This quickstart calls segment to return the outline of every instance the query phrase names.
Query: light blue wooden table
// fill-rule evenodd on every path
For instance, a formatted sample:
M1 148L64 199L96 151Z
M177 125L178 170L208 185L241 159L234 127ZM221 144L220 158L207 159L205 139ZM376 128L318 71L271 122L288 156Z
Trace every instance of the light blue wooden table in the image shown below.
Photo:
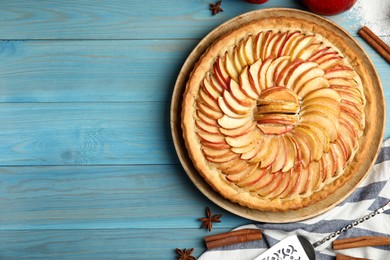
M271 0L265 5L253 5L240 0L224 0L222 5L224 12L213 17L208 9L210 0L88 1L78 0L56 1L0 1L0 247L0 259L175 259L175 248L195 248L194 256L199 256L204 249L203 237L210 233L200 228L198 218L203 216L205 207L209 205L214 213L223 213L222 222L215 225L212 234L226 231L251 221L233 215L220 208L204 197L190 181L181 166L175 152L170 131L169 117L170 101L176 78L183 63L191 51L206 34L221 23L240 14L260 8L277 7L305 8L296 0ZM386 41L390 43L390 22L386 14L390 13L389 1L375 0L358 0L358 4L350 11L330 18L355 36L372 59L382 80L386 99L390 101L390 65L356 35L360 26L367 24ZM377 15L370 17L362 11L372 1L371 8L379 8ZM385 138L390 137L390 125L386 122Z

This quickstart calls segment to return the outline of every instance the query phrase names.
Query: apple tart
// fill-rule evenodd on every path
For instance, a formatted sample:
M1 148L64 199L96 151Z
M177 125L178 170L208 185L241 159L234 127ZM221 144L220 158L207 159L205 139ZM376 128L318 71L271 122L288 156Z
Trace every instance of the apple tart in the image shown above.
M284 211L302 208L329 196L348 181L351 175L350 165L361 142L365 124L365 96L361 78L365 75L358 75L351 64L354 58L344 41L319 25L288 17L273 17L254 21L239 27L215 41L207 50L196 64L187 82L182 105L182 127L186 148L195 167L201 175L216 191L229 200L250 208L267 211Z

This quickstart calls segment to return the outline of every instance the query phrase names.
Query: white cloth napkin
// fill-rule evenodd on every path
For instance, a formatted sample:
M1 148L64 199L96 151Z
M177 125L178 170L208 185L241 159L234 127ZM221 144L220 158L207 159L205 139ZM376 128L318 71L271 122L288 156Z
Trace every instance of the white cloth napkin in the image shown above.
M252 260L282 239L290 235L302 235L307 238L313 243L323 238L329 234L351 223L356 219L368 214L385 205L390 199L390 139L384 142L379 155L375 164L366 178L352 194L341 204L321 215L311 219L299 222L283 224L270 224L256 223L239 227L235 229L250 228L260 228L263 232L263 240L237 244L209 250L202 254L198 259L201 260ZM331 249L331 240L316 249L316 259L325 260L331 260L335 259L335 254L338 253L350 256L377 260L390 259L390 246L369 247L352 249L340 250L336 252ZM386 236L390 237L390 210L374 217L342 234L337 238L342 238L362 236Z

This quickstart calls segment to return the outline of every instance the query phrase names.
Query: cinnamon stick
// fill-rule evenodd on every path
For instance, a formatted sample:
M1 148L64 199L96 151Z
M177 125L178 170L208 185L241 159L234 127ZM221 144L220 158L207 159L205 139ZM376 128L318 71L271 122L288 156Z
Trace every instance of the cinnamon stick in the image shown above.
M208 249L225 246L240 243L253 241L262 239L262 233L260 229L242 229L240 230L232 231L224 233L208 236L205 237L205 241L207 249Z
M390 47L384 42L374 33L367 27L363 26L358 32L359 35L372 47L388 62L390 63Z
M369 260L365 258L361 258L353 257L349 256L340 254L336 254L336 260Z
M336 250L341 250L351 248L363 247L372 246L377 246L390 245L390 237L372 236L362 236L360 237L341 239L333 241L333 249Z

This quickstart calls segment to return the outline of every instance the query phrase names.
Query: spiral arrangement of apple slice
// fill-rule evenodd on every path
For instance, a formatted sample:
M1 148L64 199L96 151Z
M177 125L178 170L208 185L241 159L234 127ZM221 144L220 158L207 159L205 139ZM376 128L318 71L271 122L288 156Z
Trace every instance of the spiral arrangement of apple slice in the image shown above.
M364 129L364 114L365 98L359 77L336 49L323 42L315 34L306 34L299 31L270 31L261 31L256 35L249 35L227 50L224 54L217 57L209 72L204 78L198 92L195 121L198 135L205 158L216 167L225 178L236 186L257 196L269 199L275 198L288 199L308 196L341 176L348 161L352 159L359 145L358 140Z

